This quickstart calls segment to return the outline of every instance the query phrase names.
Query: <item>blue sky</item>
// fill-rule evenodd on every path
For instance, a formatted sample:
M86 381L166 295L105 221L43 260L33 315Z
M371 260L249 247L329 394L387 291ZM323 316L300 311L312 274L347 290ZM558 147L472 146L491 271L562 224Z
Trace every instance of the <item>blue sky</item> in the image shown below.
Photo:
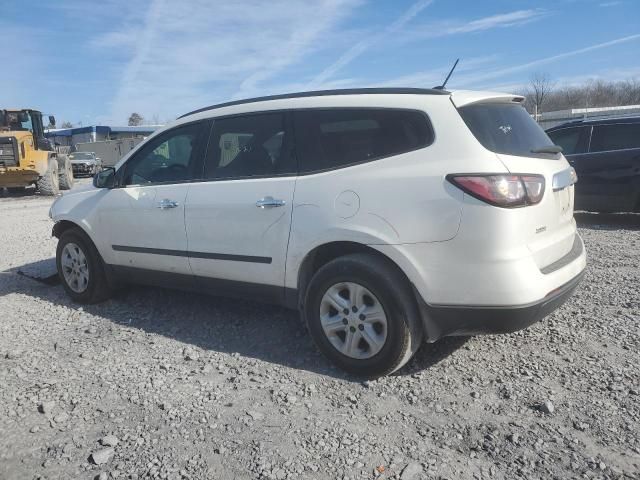
M640 0L565 0L543 1L511 0L269 0L102 0L98 2L83 0L3 0L0 26L5 43L0 52L2 71L2 100L6 107L31 106L56 115L58 122L125 124L129 114L136 110L148 120L165 122L194 108L235 98L313 89L367 86L408 86L431 87L440 83L457 56L462 60L447 88L514 90L527 83L533 72L547 72L557 84L577 84L592 79L640 79Z

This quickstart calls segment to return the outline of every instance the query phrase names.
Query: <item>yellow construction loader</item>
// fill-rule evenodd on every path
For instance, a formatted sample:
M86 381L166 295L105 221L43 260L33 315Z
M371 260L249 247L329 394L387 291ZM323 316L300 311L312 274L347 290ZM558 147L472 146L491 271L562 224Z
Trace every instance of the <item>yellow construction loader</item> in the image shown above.
M0 188L5 187L14 192L22 191L29 185L35 184L42 195L56 195L61 190L71 189L73 182L73 176L71 162L67 156L56 152L49 141L45 136L41 112L31 109L2 109L0 113ZM54 116L49 116L49 123L55 127L55 120Z

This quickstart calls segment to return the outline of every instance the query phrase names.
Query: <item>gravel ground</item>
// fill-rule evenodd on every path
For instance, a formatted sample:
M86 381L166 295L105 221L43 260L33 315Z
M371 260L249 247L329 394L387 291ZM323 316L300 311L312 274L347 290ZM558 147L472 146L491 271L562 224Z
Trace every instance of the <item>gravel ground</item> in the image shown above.
M31 195L0 200L0 479L216 478L335 478L468 479L491 478L640 478L640 362L638 357L640 304L640 216L577 214L589 256L587 275L580 289L561 309L530 329L510 335L451 339L425 346L400 373L372 382L361 382L331 367L317 351L294 313L274 307L149 288L131 288L104 304L82 308L70 302L59 284L27 277L50 275L55 246L47 213L51 199Z

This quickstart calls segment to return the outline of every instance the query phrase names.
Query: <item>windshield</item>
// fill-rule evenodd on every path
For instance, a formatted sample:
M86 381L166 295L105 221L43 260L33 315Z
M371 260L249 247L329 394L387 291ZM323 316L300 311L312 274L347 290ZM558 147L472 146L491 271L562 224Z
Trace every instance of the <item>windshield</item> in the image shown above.
M33 127L31 115L28 111L21 110L23 111L0 111L0 127L13 131L26 131L33 132Z
M90 153L77 152L70 155L69 154L69 158L73 160L93 160L94 158L93 154L91 153Z
M549 158L554 153L535 153L531 151L554 145L553 143L542 129L532 118L522 106L517 104L495 103L491 104L472 104L459 109L461 116L473 134L484 147L493 152L518 156Z

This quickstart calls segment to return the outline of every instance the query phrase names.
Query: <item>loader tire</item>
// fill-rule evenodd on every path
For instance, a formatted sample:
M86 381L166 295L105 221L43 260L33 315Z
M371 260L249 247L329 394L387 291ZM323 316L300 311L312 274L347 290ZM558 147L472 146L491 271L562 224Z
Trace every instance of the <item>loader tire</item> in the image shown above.
M74 179L71 163L67 156L59 156L60 161L59 164L59 186L61 190L69 190L73 187Z
M56 159L50 158L48 161L48 168L44 175L37 181L37 185L39 192L43 195L54 196L59 193L59 180L58 163Z

